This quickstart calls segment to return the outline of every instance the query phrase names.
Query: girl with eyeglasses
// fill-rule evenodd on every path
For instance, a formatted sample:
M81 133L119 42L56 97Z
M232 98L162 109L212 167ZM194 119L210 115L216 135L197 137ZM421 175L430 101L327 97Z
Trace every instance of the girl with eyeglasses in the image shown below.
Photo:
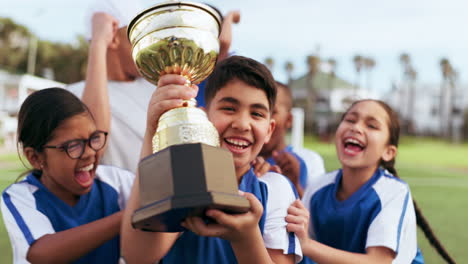
M97 130L93 117L85 105L73 94L61 88L47 88L33 93L25 100L20 109L18 119L18 152L22 152L32 167L24 180L18 181L7 188L2 195L1 209L5 224L8 231L13 249L14 263L117 263L120 255L119 246L119 237L122 214L134 177L132 173L112 166L98 165L102 150L106 143L107 132Z

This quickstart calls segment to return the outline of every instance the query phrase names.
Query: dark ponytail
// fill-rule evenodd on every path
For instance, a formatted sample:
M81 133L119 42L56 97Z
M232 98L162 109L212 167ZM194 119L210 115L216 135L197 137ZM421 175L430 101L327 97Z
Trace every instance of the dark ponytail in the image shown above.
M438 253L447 263L452 264L456 263L453 259L448 253L442 244L438 239L434 233L427 220L423 215L421 210L418 206L415 200L413 198L413 203L415 210L417 224L423 232L425 236L428 240L433 248L435 248ZM399 138L400 132L400 128L399 119L397 113L389 106L385 102L378 100L370 100L375 102L379 104L387 113L389 118L389 144L398 147ZM395 159L391 159L393 160L387 161L381 160L379 165L394 175L395 177L399 178L399 177L395 168ZM350 108L360 102L369 100L361 100L353 103Z

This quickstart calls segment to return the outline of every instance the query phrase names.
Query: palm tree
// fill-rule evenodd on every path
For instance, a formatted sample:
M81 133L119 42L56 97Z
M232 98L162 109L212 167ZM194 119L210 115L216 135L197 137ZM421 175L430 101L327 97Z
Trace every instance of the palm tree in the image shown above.
M333 58L329 58L328 61L328 63L330 67L330 74L329 85L329 89L332 90L334 89L334 84L336 77L336 71L337 63L335 59Z
M316 87L314 87L315 79L316 76L319 71L320 63L320 57L313 55L309 55L306 59L308 70L306 76L307 102L308 107L305 109L307 114L306 118L310 121L316 119L315 112L316 103L317 99L317 94Z
M307 55L307 63L308 67L307 78L307 84L309 92L315 93L314 80L314 79L316 75L319 71L320 63L320 58L317 56L313 55L309 55L308 57Z
M294 66L292 62L291 61L287 61L285 65L285 69L287 73L288 79L288 84L290 84L292 80L292 73L294 69Z
M360 55L356 55L353 57L353 61L356 73L356 78L355 89L357 90L360 85L360 81L361 71L363 67L364 63L364 59L363 56Z
M447 137L447 131L445 128L444 116L445 112L445 99L446 93L448 89L446 88L447 86L448 80L450 75L451 67L449 60L446 58L442 58L439 63L442 75L442 83L440 89L439 113L440 129L441 136Z
M365 57L364 60L363 64L366 70L367 78L367 88L370 92L371 88L371 73L374 68L376 64L375 60L373 58L369 57Z
M403 75L405 79L406 77L407 71L409 66L411 63L411 59L409 54L407 53L402 53L399 58L399 60L402 66L403 70Z
M450 139L453 135L453 116L454 100L455 84L457 77L457 73L452 66L450 62L447 58L442 58L439 63L440 65L443 79L440 91L440 108L441 116L440 114L441 130L442 134ZM442 113L446 111L446 116L447 120L444 124L444 119ZM447 106L445 106L445 102L447 102ZM444 128L446 124L446 129Z
M274 70L273 69L274 63L274 59L271 57L267 57L265 60L265 64L270 71Z
M417 71L410 65L407 71L408 87L408 124L407 122L408 127L407 128L409 133L414 133L414 131L415 111L414 107L415 103L415 84L417 77Z
M405 103L402 104L407 107L401 108L407 110L399 113L403 116L404 126L406 128L411 126L410 122L414 121L412 118L414 109L413 104L414 96L410 96L415 92L413 90L414 88L412 83L411 72L417 73L414 69L411 64L411 56L407 53L402 53L399 57L399 61L402 67L402 85L401 89L406 88L406 92L403 90L401 90L400 95L401 96L400 101ZM409 131L404 131L407 132Z

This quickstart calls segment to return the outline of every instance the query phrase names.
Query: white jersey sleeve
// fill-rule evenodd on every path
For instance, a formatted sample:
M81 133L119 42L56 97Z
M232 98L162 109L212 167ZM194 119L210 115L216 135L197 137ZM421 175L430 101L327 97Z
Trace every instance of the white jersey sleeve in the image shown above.
M296 254L296 262L299 262L302 258L302 252L298 238L292 233L288 233L286 229L287 223L285 219L287 215L287 209L296 199L295 195L290 182L283 176L279 174L271 172L268 172L258 180L267 184L268 192L268 198L266 208L266 216L263 237L266 248L282 250L284 254Z
M112 165L129 170L134 173L137 171L140 153L146 126L146 119L147 109L152 93L155 91L156 87L141 77L135 80L127 82L107 81L111 116L111 126L108 137L108 144L100 162L101 164ZM65 87L81 99L84 90L85 82L82 81Z
M311 150L304 148L293 148L293 151L304 160L305 163L307 168L307 187L317 181L320 176L326 173L323 158L317 153Z
M407 184L394 178L387 177L383 177L379 182L374 185L374 189L377 193L381 202L381 211L375 218L369 227L367 237L366 248L376 246L382 246L392 249L397 255L392 263L411 263L417 252L416 219L412 198Z
M129 198L131 190L135 177L135 176L132 172L113 166L99 165L96 171L97 178L110 185L117 192L119 197L118 202L120 209L124 209Z
M20 182L12 185L3 192L2 196L1 209L5 225L10 238L13 250L13 263L27 263L26 258L29 248L36 240L45 235L55 233L54 229L47 216L46 216L36 209L36 202L33 194L37 190L36 186L31 185L26 182Z

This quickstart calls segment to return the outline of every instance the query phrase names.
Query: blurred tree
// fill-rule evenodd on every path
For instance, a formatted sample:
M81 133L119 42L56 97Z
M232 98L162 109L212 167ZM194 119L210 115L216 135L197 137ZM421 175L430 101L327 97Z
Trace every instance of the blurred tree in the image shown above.
M288 77L288 85L292 80L292 73L294 69L294 65L291 61L287 61L285 65L285 69Z
M15 24L12 19L6 18L0 18L0 66L9 71L15 73L22 72L26 72L27 62L27 56L28 52L29 40L32 35L27 28L21 25Z
M466 109L464 114L463 121L462 132L463 138L465 142L468 142L468 109Z
M440 65L442 76L442 82L440 92L440 124L442 135L449 139L453 137L453 120L454 98L455 86L457 77L457 73L452 66L448 58L442 58L439 63ZM444 104L447 103L447 105Z
M367 89L370 91L372 88L371 79L372 81L372 72L376 65L376 61L371 57L365 57L363 60L363 65L366 71L367 79Z
M361 85L360 83L361 75L361 71L364 65L364 60L363 56L359 55L355 55L353 58L353 63L355 68L356 74L356 78L355 87L356 91Z
M316 75L320 70L320 61L321 63L320 57L313 55L309 55L306 60L308 68L307 77L307 89L314 99L315 97L315 93L316 93L314 85L314 79Z
M400 101L403 102L403 108L407 112L400 112L400 114L403 118L403 132L408 133L414 133L415 109L414 110L415 101L414 103L415 97L414 95L415 91L415 84L417 77L417 72L412 65L411 56L407 53L402 53L399 57L399 61L402 67L402 76L401 89L407 89L401 93L402 98L400 98Z
M418 74L414 67L410 65L408 69L407 68L408 90L408 117L407 132L411 134L415 134L415 126L414 128L415 120L415 91L416 81Z
M315 109L317 101L318 95L318 91L316 90L320 87L315 87L315 78L320 70L320 66L321 60L319 56L314 55L310 55L306 57L306 61L308 69L306 76L307 101L307 106L308 106L305 110L309 116L315 117ZM311 133L315 125L316 124L312 124L306 127Z
M330 58L328 59L328 63L330 66L330 73L332 77L336 77L336 72L337 62L334 58Z
M273 71L274 61L275 60L271 57L267 57L265 60L265 62L264 62L266 66L267 66L270 71Z
M56 80L65 83L72 83L84 79L88 49L88 42L82 37L78 37L74 44L54 43L49 41L37 40L37 54L34 60L31 60L35 65L29 69L36 69L32 73L36 75L42 75L47 69L52 72ZM29 44L33 36L26 27L17 24L8 18L0 18L0 67L10 72L19 74L28 72L28 52Z

